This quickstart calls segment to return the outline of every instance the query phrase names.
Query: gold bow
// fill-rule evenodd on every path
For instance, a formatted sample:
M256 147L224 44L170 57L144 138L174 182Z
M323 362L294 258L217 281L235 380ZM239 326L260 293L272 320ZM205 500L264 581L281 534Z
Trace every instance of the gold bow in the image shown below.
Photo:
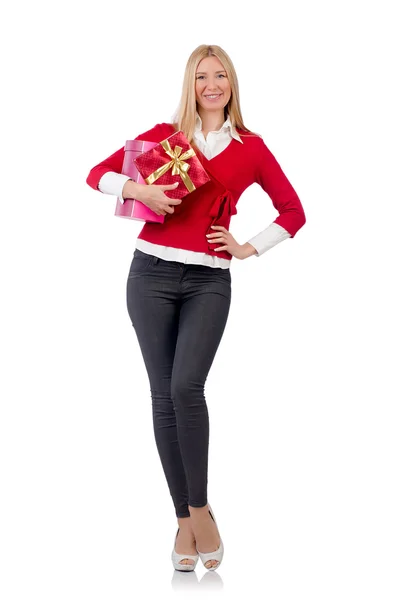
M168 138L160 142L167 155L171 157L172 160L159 168L148 177L145 180L148 185L152 184L164 174L172 167L172 175L179 175L189 192L195 191L196 187L186 172L190 169L190 165L183 161L196 155L195 151L191 148L181 155L182 147L176 145L172 151Z

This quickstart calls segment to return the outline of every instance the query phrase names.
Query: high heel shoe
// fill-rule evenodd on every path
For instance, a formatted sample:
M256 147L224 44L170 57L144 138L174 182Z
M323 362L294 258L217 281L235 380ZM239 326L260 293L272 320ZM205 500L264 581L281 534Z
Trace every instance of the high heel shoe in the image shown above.
M179 531L179 527L175 537L174 546L172 552L172 556L171 556L174 568L179 571L192 571L195 569L199 556L198 554L194 555L190 555L184 554L183 555L176 553L175 549L176 541ZM180 564L180 561L186 559L190 559L194 561L194 564L184 563Z
M224 548L223 543L220 537L220 546L216 551L205 553L198 551L201 560L204 566L208 561L213 560L218 561L216 565L209 567L204 567L208 570L216 570L220 566L223 556L224 552ZM215 517L209 504L208 503L208 508L210 516L211 516L217 526Z

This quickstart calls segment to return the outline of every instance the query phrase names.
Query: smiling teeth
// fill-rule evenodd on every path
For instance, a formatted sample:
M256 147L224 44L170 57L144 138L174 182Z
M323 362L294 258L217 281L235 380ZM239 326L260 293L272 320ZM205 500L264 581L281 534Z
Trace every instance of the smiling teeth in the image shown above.
M215 95L208 95L205 97L211 98L215 98L219 96L221 94L217 94Z

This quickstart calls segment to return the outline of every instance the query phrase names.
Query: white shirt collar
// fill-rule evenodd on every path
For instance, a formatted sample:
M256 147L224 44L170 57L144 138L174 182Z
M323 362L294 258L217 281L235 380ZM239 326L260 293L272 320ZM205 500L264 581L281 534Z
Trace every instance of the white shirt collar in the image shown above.
M226 120L219 130L213 132L216 133L220 133L221 131L225 131L229 129L231 136L238 141L242 143L243 143L240 137L235 128L232 124L230 118L229 114ZM200 116L197 111L196 114L196 132L202 130L202 121Z

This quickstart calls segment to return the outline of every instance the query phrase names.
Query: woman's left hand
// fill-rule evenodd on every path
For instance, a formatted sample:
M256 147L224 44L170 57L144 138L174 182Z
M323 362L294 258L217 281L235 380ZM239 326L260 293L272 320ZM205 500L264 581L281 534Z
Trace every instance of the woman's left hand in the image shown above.
M218 231L207 235L207 240L211 243L219 243L224 245L213 249L216 251L227 251L233 256L239 259L244 259L256 253L256 249L249 243L242 245L238 244L230 232L224 226L211 226L211 228Z

